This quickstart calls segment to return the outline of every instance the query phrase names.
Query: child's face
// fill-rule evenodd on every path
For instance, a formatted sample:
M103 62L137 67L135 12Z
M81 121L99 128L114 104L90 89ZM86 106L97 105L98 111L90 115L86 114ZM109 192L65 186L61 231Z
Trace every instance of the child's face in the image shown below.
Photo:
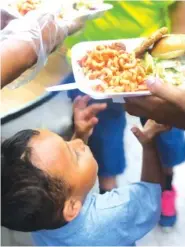
M95 183L97 174L97 163L92 154L88 146L87 146L79 139L67 142L62 138L56 134L46 130L40 130L40 135L36 136L29 142L29 146L33 149L33 151L31 159L36 166L50 175L56 177L63 179L69 184L72 189L72 195L81 197L83 198L91 189Z

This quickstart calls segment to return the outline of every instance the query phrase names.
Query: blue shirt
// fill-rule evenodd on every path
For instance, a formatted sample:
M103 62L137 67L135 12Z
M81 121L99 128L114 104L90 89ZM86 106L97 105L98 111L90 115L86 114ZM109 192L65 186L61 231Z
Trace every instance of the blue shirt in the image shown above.
M85 201L79 216L65 226L55 230L43 230L32 233L32 236L35 244L39 246L129 246L134 245L136 241L140 239L156 225L159 219L161 210L161 188L159 184L154 184L143 182L127 185L127 187L115 189L102 195L89 193Z

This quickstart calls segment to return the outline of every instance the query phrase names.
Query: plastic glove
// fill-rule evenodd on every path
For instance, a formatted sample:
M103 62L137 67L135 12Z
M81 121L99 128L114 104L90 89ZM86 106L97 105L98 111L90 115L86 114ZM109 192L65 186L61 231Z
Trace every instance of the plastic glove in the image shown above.
M67 35L75 32L82 27L83 23L82 24L82 19L78 18L77 21L73 21L69 22L60 20L60 22L57 17L55 13L50 13L37 10L28 12L24 17L11 21L1 32L0 42L6 42L6 40L11 40L13 45L13 40L18 40L26 42L32 47L36 55L36 64L30 73L23 77L18 80L16 85L14 85L14 88L23 84L34 78L36 74L40 71L47 61L48 56L59 44L63 42ZM7 82L4 83L7 84Z

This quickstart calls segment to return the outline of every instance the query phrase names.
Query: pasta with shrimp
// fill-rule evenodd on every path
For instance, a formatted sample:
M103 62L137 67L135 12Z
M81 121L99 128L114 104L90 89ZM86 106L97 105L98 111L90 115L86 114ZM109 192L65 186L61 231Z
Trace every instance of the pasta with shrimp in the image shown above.
M94 87L95 91L106 92L132 92L144 90L148 90L147 89L145 81L146 76L146 72L141 60L135 57L135 53L128 53L124 44L116 42L109 45L98 45L92 50L87 52L87 54L79 61L79 65L80 65L85 76L90 80L100 79L102 82L101 84Z

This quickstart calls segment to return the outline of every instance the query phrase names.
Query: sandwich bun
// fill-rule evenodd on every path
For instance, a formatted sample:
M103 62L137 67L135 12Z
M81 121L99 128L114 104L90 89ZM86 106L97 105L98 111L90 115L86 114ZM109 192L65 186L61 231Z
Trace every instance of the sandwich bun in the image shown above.
M151 51L151 55L160 59L172 59L181 56L185 54L185 34L173 34L171 35L166 35L155 44L154 45Z

